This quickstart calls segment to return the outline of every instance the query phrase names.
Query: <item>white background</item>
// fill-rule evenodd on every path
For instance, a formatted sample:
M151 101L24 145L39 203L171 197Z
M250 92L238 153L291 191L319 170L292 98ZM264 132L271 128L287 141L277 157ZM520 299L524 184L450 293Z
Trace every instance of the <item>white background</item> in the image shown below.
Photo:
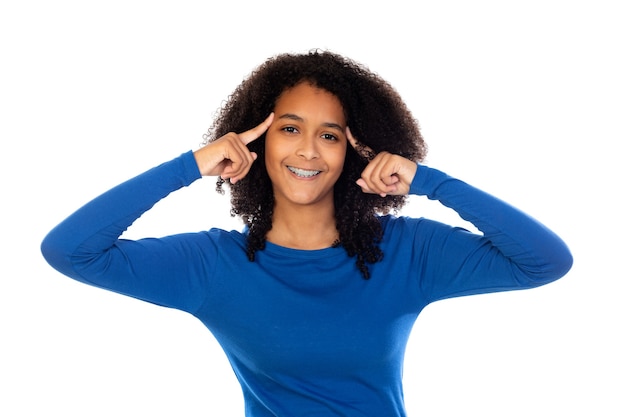
M418 319L408 348L405 369L405 393L409 416L479 415L484 416L625 416L624 269L623 213L626 70L624 62L625 16L615 1L323 1L13 1L3 1L0 7L0 154L3 243L0 288L0 416L209 416L243 416L240 389L225 358L209 332L192 316L86 286L65 278L45 264L38 247L46 232L81 204L119 182L190 149L196 149L222 101L254 67L273 54L321 48L341 53L367 65L395 85L419 120L430 149L426 163L489 191L539 218L564 238L575 255L575 266L564 279L536 290L462 298L433 304ZM214 179L205 179L169 197L136 223L129 235L141 236L201 230L213 226L240 227L228 214L228 198L214 194ZM458 218L431 202L415 198L403 213L461 223Z

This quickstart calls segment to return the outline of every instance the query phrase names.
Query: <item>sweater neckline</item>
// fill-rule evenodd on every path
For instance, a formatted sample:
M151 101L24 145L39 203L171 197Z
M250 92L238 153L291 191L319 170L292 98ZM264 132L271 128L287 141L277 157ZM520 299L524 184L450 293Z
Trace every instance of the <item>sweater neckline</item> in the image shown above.
M287 256L292 258L307 259L318 259L339 256L346 253L342 246L322 248L323 249L297 249L278 245L270 242L266 242L265 251L269 253L276 254L282 256Z

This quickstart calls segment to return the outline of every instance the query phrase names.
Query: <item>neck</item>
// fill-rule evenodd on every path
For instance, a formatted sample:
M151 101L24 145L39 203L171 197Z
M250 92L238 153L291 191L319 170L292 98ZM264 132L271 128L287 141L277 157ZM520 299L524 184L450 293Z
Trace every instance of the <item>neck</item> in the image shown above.
M267 235L267 240L272 243L282 246L297 249L311 250L331 247L338 239L338 234L335 217L334 206L326 206L326 208L317 206L292 206L288 208L283 205L282 206L276 205L272 221L272 228Z

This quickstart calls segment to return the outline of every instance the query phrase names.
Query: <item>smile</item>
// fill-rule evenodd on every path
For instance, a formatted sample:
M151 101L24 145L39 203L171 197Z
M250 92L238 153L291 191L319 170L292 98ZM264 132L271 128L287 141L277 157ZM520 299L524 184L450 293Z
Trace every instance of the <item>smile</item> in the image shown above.
M299 177L308 178L316 176L316 175L320 174L321 171L313 170L306 170L290 166L286 167L292 172Z

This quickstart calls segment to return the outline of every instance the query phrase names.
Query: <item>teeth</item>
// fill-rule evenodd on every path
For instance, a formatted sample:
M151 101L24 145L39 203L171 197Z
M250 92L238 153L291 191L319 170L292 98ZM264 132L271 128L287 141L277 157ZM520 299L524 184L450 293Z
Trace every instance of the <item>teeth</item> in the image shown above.
M292 172L301 177L312 177L319 174L322 171L312 170L306 170L293 167L289 166L288 169Z

